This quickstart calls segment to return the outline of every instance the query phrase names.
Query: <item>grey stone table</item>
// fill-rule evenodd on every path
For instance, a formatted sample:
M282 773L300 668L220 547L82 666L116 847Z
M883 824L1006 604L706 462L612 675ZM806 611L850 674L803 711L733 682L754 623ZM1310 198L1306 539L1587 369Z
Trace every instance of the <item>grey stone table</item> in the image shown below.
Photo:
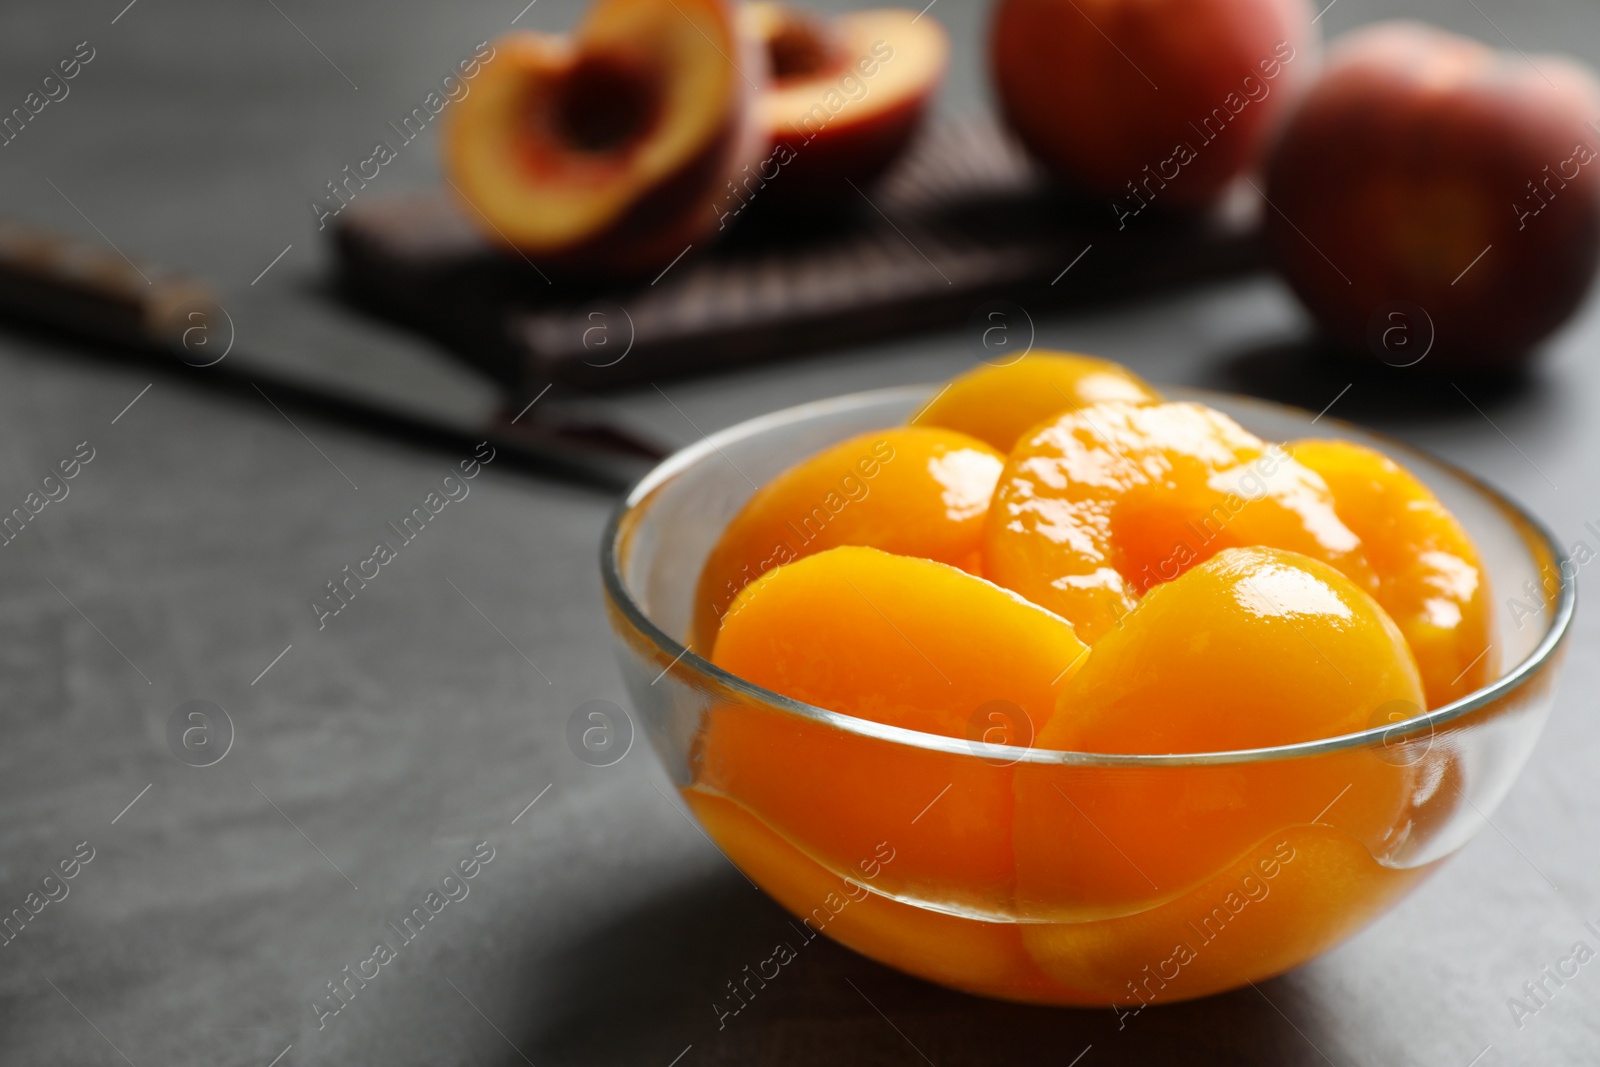
M1558 709L1530 766L1489 828L1394 912L1326 958L1254 990L1144 1013L1121 1031L1111 1014L993 1004L927 986L824 944L719 1031L711 1004L721 985L783 934L784 915L742 879L686 818L643 748L607 769L582 764L563 741L567 715L585 699L620 699L593 560L609 496L492 464L321 630L308 604L469 456L421 448L58 342L0 334L0 511L23 501L61 460L79 457L78 474L0 556L0 912L55 896L0 952L0 1064L635 1064L794 1064L1171 1063L1492 1065L1594 1063L1600 1043L1600 973L1587 969L1519 1028L1506 1000L1579 941L1600 909L1596 624L1580 617ZM68 5L31 0L0 12L0 110L7 110L84 40L94 52L70 89L0 153L4 209L219 280L235 303L241 345L288 362L374 359L384 388L470 409L486 394L420 342L345 311L323 294L327 264L308 203L481 40L517 23L554 29L574 16L569 0L315 5L302 0L89 0ZM1333 413L1400 434L1506 486L1572 541L1600 514L1600 304L1558 337L1528 381L1465 400L1447 386L1325 369L1305 355L1306 322L1279 285L1265 277L1039 323L1039 342L1119 357L1155 380L1237 388L1319 409L1340 395ZM781 404L882 384L942 378L971 362L968 339L954 334L878 346L605 400L614 415L677 442ZM1487 39L1600 54L1600 12L1572 1L1440 3L1408 6ZM944 105L959 112L983 101L981 4L942 0L959 48ZM227 709L232 746L210 767L180 762L168 740L196 707ZM381 173L392 190L436 181L431 132ZM337 1014L314 1007L330 982L363 969L381 940L394 954ZM1372 0L1342 0L1322 22L1334 31L1388 13Z

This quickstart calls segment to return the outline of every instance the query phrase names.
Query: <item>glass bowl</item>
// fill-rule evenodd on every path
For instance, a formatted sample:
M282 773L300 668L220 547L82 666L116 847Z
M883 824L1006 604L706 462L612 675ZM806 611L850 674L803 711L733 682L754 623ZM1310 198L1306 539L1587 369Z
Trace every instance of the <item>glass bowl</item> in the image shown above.
M727 429L666 459L627 496L606 528L600 565L621 668L644 732L703 829L736 865L795 916L794 933L760 969L779 968L811 939L824 935L907 973L969 992L1035 1003L1138 1006L1199 996L1267 978L1315 957L1384 912L1476 833L1513 785L1549 715L1560 651L1574 608L1574 587L1551 532L1513 503L1470 475L1401 444L1298 410L1231 395L1172 388L1167 395L1216 407L1268 441L1314 436L1347 438L1388 453L1425 482L1477 540L1494 592L1500 678L1474 694L1425 714L1392 723L1379 708L1364 732L1272 748L1187 755L1109 756L1008 744L1003 728L954 739L883 725L788 699L725 672L686 646L698 572L724 526L759 485L800 459L856 434L901 424L933 391L922 385L859 393L779 411Z

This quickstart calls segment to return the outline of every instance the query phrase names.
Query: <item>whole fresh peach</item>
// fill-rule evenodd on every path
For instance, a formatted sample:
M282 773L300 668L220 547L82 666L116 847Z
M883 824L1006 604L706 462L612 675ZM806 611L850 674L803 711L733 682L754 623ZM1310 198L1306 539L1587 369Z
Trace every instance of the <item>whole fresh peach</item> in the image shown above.
M1029 149L1062 179L1085 194L1109 198L1123 223L1146 207L1188 207L1206 202L1260 157L1267 136L1298 87L1308 82L1316 51L1309 0L999 0L989 41L991 70L1004 115Z
M1362 29L1334 45L1324 74L1291 115L1267 165L1268 231L1275 264L1330 337L1400 366L1428 357L1431 365L1484 368L1516 362L1572 314L1586 293L1600 256L1600 85L1588 70L1564 58L1496 51L1478 42L1415 23L1389 22Z

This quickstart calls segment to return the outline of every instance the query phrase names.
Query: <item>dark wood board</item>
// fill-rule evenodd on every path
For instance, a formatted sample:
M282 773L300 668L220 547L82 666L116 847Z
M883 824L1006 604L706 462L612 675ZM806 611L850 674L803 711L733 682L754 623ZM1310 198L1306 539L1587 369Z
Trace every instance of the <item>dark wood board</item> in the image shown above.
M337 217L333 231L343 292L370 311L423 331L518 395L532 395L552 381L600 390L960 324L1000 297L1030 308L1110 299L1253 268L1260 263L1254 204L1240 197L1200 219L1162 216L1152 209L1120 221L1109 202L1086 203L1061 193L991 119L975 118L932 126L891 174L869 190L842 187L840 204L828 211L771 208L756 193L722 242L695 248L655 279L614 286L552 283L534 263L490 246L446 191L356 200Z

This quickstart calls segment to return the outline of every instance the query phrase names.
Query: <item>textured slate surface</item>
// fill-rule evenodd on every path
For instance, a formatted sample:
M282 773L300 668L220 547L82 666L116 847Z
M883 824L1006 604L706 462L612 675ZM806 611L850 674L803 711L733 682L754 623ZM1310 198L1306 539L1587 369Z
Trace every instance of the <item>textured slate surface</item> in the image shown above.
M13 1064L497 1064L913 1064L1068 1063L1184 1063L1485 1065L1590 1063L1600 1034L1600 980L1589 967L1519 1031L1505 999L1565 953L1599 911L1595 622L1581 613L1559 706L1543 742L1496 822L1393 914L1312 966L1253 990L1143 1014L1120 1033L1110 1013L1017 1008L941 992L821 944L719 1033L709 1003L726 978L767 952L784 916L734 872L661 794L666 780L641 749L605 770L575 760L562 739L566 716L584 699L620 699L592 561L608 498L491 466L320 633L307 602L429 493L461 456L403 447L333 423L40 340L0 334L0 498L9 508L85 440L95 457L0 558L0 906L10 910L84 840L95 857L0 955L0 1063ZM217 280L237 305L242 344L284 360L370 368L372 387L467 408L485 394L423 343L346 313L321 293L326 270L307 202L480 39L507 26L522 4L214 4L153 0L76 5L12 4L0 18L0 103L10 104L86 37L98 51L63 100L0 153L7 212L95 236ZM1469 389L1494 426L1445 383L1362 374L1332 412L1398 432L1508 487L1572 540L1599 514L1600 310L1593 303L1522 386ZM1038 341L1122 357L1153 379L1237 388L1322 408L1353 378L1306 355L1304 321L1277 283L1261 278L1072 317L1038 317ZM973 339L958 332L594 400L609 414L678 441L778 405L873 385L938 378L971 363ZM485 839L495 859L321 1032L309 1002L379 939ZM1530 8L1478 3L1523 49L1600 48L1594 11L1546 0ZM237 731L228 755L207 769L182 764L167 747L168 718L190 699L221 704ZM947 98L957 111L981 99L981 8L943 0L960 47ZM431 134L383 172L387 189L432 185ZM1387 12L1369 0L1342 0L1322 22L1334 30ZM1495 31L1471 6L1437 5L1440 17L1491 39ZM572 7L541 0L519 24L564 25Z

